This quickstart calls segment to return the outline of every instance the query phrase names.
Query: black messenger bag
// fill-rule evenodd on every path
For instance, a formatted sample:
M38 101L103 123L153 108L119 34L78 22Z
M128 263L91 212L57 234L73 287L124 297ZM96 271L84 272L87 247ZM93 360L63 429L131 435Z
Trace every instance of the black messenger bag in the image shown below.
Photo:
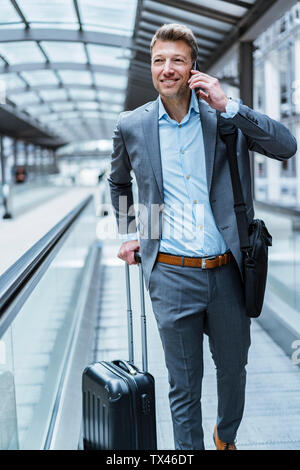
M218 112L218 124L220 136L226 144L228 161L229 163L234 200L234 206L240 242L240 246L243 256L243 267L244 287L245 303L248 317L258 317L261 312L263 304L266 284L268 263L268 247L272 245L272 237L268 231L263 220L259 219L254 219L249 225L246 212L246 206L244 202L238 168L236 151L237 131L236 127L227 119L221 117Z

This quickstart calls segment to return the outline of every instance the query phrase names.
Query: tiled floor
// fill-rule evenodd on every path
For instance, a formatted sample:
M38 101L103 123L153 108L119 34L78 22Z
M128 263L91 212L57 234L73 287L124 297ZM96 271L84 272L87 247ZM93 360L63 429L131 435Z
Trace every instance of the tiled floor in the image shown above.
M252 321L252 343L249 355L245 413L239 430L237 444L239 449L300 449L300 371L253 319ZM102 264L103 265L102 296L97 328L97 339L95 349L95 359L99 360L128 357L127 348L127 324L124 265L115 257L120 242L104 242ZM149 371L155 376L158 444L159 449L173 449L172 426L168 400L168 390L167 371L165 366L163 352L148 294L146 293L147 326ZM207 337L204 346L205 369L203 383L202 405L203 415L203 425L205 436L205 445L207 449L213 449L212 432L215 423L217 406L215 368L209 352ZM134 339L136 347L135 363L141 367L141 342L140 337L138 268L132 266L131 271L133 305Z

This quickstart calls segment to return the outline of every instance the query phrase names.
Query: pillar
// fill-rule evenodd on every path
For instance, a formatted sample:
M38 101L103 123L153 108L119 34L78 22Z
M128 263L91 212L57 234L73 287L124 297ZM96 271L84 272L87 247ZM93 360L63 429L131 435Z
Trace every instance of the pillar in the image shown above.
M240 93L240 97L243 103L244 104L253 109L253 52L254 50L252 41L239 42L239 75ZM255 196L255 183L254 160L254 153L250 151L250 159L251 181L251 185L252 195Z
M275 50L270 52L266 58L264 66L265 66L264 72L265 82L265 113L270 117L276 120L280 121L280 80L278 64L278 52ZM268 200L272 202L280 202L280 163L276 160L267 158L267 170L268 192Z

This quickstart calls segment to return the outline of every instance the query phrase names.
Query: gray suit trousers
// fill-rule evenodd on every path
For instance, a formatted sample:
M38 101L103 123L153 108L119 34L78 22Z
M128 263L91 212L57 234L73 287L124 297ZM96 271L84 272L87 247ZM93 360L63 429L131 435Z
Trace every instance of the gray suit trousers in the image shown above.
M208 335L210 348L216 368L218 401L217 419L216 423L220 439L226 442L233 442L243 415L245 397L246 369L248 351L250 344L250 318L246 316L240 273L237 265L235 261L227 265L211 269L188 267L181 267L156 262L150 277L149 291L164 351L169 381L169 399L172 417L175 448L189 450L204 449L201 406L201 391L203 372L203 332Z

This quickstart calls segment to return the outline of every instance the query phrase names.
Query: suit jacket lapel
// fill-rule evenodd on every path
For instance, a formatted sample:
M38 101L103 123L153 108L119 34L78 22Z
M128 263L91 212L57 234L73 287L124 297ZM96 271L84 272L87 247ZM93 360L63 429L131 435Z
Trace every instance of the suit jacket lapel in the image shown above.
M210 193L212 178L213 169L216 143L217 127L217 118L216 111L208 106L206 103L201 100L199 102L199 107L202 129L203 133L205 154L208 194Z
M158 98L156 101L151 103L144 111L142 115L142 122L143 128L146 147L148 155L154 174L158 187L162 199L163 201L163 184L162 171L159 138L158 115Z

